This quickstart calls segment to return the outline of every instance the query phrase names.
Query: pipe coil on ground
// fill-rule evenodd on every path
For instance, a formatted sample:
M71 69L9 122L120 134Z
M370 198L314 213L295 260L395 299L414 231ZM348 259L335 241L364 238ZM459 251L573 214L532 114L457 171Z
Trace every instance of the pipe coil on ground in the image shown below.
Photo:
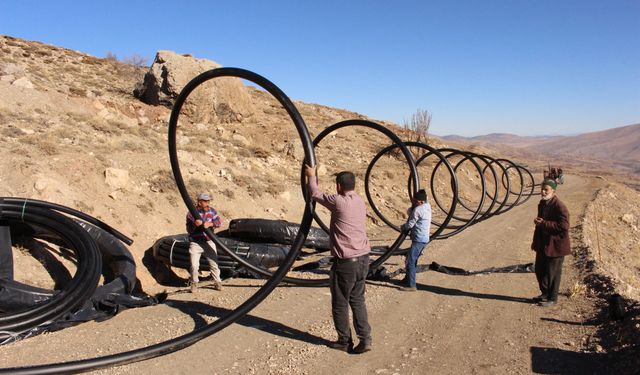
M276 267L286 258L289 248L275 244L259 243L249 243L229 238L219 237L220 241L224 242L228 248L252 264L264 268L271 268ZM170 265L186 269L190 269L189 241L187 233L161 237L152 247L154 258ZM222 271L226 269L232 271L241 267L241 265L225 254L219 253L218 258L216 262ZM209 270L208 262L202 256L200 259L200 270Z
M101 272L102 265L100 252L95 242L85 230L72 219L56 212L61 206L45 202L16 198L0 198L0 221L10 224L33 224L54 233L65 242L65 246L76 254L78 263L76 271L72 279L64 288L47 300L37 305L21 311L0 315L0 331L6 331L16 333L25 332L45 323L58 319L68 312L82 305L95 291Z
M261 288L252 296L230 313L213 323L189 333L161 343L134 350L100 357L53 364L14 368L0 369L0 373L23 374L39 374L72 373L131 363L171 353L191 345L204 338L216 333L244 316L271 293L291 267L303 244L304 238L312 224L314 205L310 199L305 199L305 207L300 227L300 231L293 244L286 259ZM307 165L315 165L316 161L310 136L301 116L289 98L275 85L263 77L247 70L236 68L219 68L202 73L189 82L180 93L172 110L169 126L169 151L172 169L181 195L188 209L195 217L199 217L184 185L178 162L176 144L176 129L180 110L188 96L197 86L211 79L222 77L235 77L248 80L263 88L278 100L288 113L295 125L301 140ZM233 253L220 243L211 230L207 229L207 235L227 254ZM236 260L241 260L236 256L230 256Z

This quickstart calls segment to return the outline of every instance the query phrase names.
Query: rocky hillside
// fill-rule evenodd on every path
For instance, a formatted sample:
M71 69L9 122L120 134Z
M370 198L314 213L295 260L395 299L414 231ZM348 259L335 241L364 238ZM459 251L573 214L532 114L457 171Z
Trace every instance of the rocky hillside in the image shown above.
M201 71L219 66L213 62L161 51L150 68L139 68L111 59L102 59L67 49L0 35L0 139L1 196L23 197L48 201L72 207L99 218L133 238L132 251L138 263L138 274L144 288L150 292L159 287L141 263L145 253L159 237L184 232L185 208L175 186L168 158L167 126L173 100L184 84ZM192 196L201 190L213 193L214 205L221 213L226 226L232 218L248 217L277 218L298 222L302 214L303 203L300 186L300 173L303 157L298 135L286 112L269 94L237 79L224 78L201 86L190 97L181 114L177 140L182 173ZM332 175L341 170L353 170L362 180L370 159L390 142L378 133L361 128L346 128L331 134L316 149L322 187L333 189ZM371 187L376 203L383 214L399 224L405 216L407 171L402 159L394 155L380 160L372 174ZM295 102L313 137L328 126L342 120L366 117L356 113L315 104ZM537 178L548 161L517 149L492 147L485 144L461 145L432 138L430 144L436 147L453 146L497 157L505 157L528 165ZM461 198L472 200L479 180L462 165L460 169ZM369 221L369 233L373 240L390 238L386 225L372 215ZM405 140L411 137L395 124L384 123ZM446 175L436 188L446 193ZM319 209L320 216L326 219L327 213Z
M67 49L6 36L0 36L0 111L1 135L0 167L3 171L0 195L44 200L72 207L99 218L133 238L132 252L139 262L158 237L184 232L185 208L175 186L168 158L167 127L172 102L181 86L198 73L219 65L167 52L160 52L152 69L134 67L115 60L98 58ZM236 79L224 78L201 86L190 96L180 117L177 143L182 173L191 194L206 190L213 194L214 205L222 214L225 225L233 218L246 217L278 218L298 222L302 215L303 203L300 186L300 171L303 155L297 131L281 106L267 93ZM322 187L333 189L332 174L345 169L354 170L362 179L369 161L388 140L376 133L363 129L349 128L333 133L316 148ZM406 201L406 169L398 158L384 158L372 183L372 188L383 212L396 220L403 220ZM319 105L295 102L313 137L329 125L345 119L365 118L360 114ZM138 272L144 288L155 288L155 283L142 266ZM370 229L374 234L387 227L371 216ZM164 82L153 81L151 75L170 77ZM163 91L149 94L154 85ZM386 124L401 133L394 124Z

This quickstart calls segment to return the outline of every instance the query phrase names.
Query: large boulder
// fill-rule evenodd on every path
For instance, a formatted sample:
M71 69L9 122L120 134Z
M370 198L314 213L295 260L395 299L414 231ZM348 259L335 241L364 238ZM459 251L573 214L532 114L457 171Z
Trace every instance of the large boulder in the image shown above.
M250 95L240 79L236 78L225 77L211 80L199 86L196 90L192 92L182 108L182 113L190 117L194 122L207 123L219 123L240 122L254 113L253 107ZM152 105L161 105L172 107L180 92L188 82L201 73L222 66L213 61L205 59L198 59L188 55L180 55L170 51L158 51L154 61L149 70L145 75L143 83L134 91L134 95L145 103Z

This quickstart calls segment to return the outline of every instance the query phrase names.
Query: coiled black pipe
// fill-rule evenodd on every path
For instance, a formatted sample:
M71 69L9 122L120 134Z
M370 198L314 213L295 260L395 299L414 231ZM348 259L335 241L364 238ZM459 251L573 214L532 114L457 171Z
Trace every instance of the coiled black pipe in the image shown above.
M522 175L523 171L527 176L530 181L529 185L524 183L524 177L523 180L523 189L527 186L531 187L530 188L528 192L523 192L525 199L518 203L518 205L525 203L529 198L530 200L531 195L534 195L534 191L536 184L533 176L529 170L523 166L518 164L514 164L515 168L518 169L519 173Z
M457 197L458 188L457 177L453 168L440 151L426 144L417 142L405 142L404 145L408 147L414 147L427 150L427 153L423 154L416 162L416 167L429 156L434 155L446 166L450 174L451 178L452 199L451 206L455 208ZM370 162L365 175L365 190L371 206L374 211L386 224L397 231L400 231L400 227L394 224L382 214L373 201L369 187L369 182L371 177L371 173L376 163L381 157L399 147L395 144L386 147L379 151ZM441 232L445 229L447 224L452 218L454 210L453 209L448 212L442 223L431 221L436 230L430 234L430 239L435 239L439 238ZM410 193L413 186L412 176L410 175L407 182L407 189ZM432 184L432 195L434 196ZM396 252L398 255L402 252ZM432 180L434 175L432 172ZM409 194L410 197L414 194Z
M279 266L282 261L286 258L289 248L278 244L256 243L250 243L223 237L218 237L231 250L252 264L264 268L271 268ZM181 234L162 237L156 241L152 247L154 258L162 261L173 266L188 269L190 268L190 259L189 248L190 244L187 234ZM218 254L216 262L222 271L223 269L235 270L242 266L225 254ZM200 270L209 270L208 263L204 257L200 257Z
M78 265L75 273L70 283L49 299L37 305L21 311L0 315L0 331L6 331L18 334L29 330L49 321L55 320L61 317L66 313L82 305L95 291L101 272L101 256L95 243L84 229L73 220L53 210L60 210L61 206L46 202L15 198L0 198L0 220L9 224L16 223L34 224L56 234L64 241L67 248L74 252L78 260Z
M502 172L499 176L494 173L495 179L494 183L496 188L494 196L492 196L489 191L486 192L487 196L494 201L499 203L493 212L487 212L487 217L495 215L504 212L506 206L509 198L509 190L510 182L508 178L507 178L505 183L501 183L503 177L506 173L505 167L495 159L490 157L484 154L482 158L488 161L485 167L485 172L487 168L493 168L494 165L498 167ZM504 194L504 198L499 202L500 192L500 186L505 186L506 190Z
M43 374L72 373L131 363L167 354L189 346L204 338L221 330L244 316L271 293L291 267L304 242L304 238L312 224L314 205L310 199L305 199L305 207L298 234L285 260L264 285L253 295L237 308L215 322L182 336L143 348L96 358L59 363L26 367L0 369L0 373L23 374ZM200 218L186 189L179 167L176 145L176 130L180 110L188 96L197 86L211 79L222 77L235 77L248 80L263 88L272 95L282 104L294 123L302 142L306 163L310 165L316 165L315 156L310 136L301 116L289 98L275 85L261 76L247 70L236 68L218 68L200 74L187 84L178 97L172 111L169 126L169 151L172 168L178 188L188 209L196 218ZM224 251L236 260L241 260L219 242L211 230L207 229L207 235Z
M480 167L476 160L474 153L447 148L442 148L437 150L442 153L446 153L445 160L458 156L462 156L462 159L457 162L453 168L455 177L459 168L465 161L470 161L478 172L481 184L481 197L478 204L478 207L474 210L466 206L460 198L459 191L455 191L452 195L455 200L450 209L448 214L454 219L463 223L459 225L455 225L447 220L441 224L441 232L445 229L451 230L449 232L440 234L434 239L445 239L459 233L475 222L480 213L482 207L484 203L484 199L486 188L486 183ZM440 160L435 166L430 181L430 185L434 202L438 208L447 213L447 211L442 205L436 193L435 180L437 170L444 164ZM459 215L456 215L455 211L459 206L472 213L470 218L465 218ZM459 181L456 176L457 186L459 186ZM429 156L426 155L418 161L421 162L424 157Z

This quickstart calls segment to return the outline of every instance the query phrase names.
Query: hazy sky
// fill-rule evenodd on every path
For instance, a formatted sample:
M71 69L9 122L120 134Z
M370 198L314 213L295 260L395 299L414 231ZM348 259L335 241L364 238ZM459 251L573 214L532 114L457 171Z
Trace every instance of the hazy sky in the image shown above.
M500 132L524 135L575 134L640 123L640 0L520 0L364 1L334 0L312 1L243 1L66 1L0 0L0 33L68 48L101 57L110 52L121 58L137 54L147 58L150 65L157 50L170 50L213 60L225 66L249 69L271 80L293 99L356 111L375 119L394 121L401 124L420 108L432 112L432 133L439 135L456 134L469 136Z

